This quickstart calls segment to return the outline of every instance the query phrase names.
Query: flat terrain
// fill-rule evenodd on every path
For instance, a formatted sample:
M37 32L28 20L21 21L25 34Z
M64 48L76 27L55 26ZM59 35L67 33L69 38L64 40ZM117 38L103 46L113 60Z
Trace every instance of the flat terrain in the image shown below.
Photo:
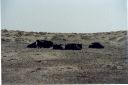
M128 83L128 71L127 73L128 65L128 57L126 56L127 52L126 33L126 31L109 32L99 33L55 33L35 32L13 31L14 30L7 31L9 30L2 30L1 33L2 34L1 39L2 45L1 49L3 51L1 52L2 56L2 82L3 84L16 85L22 84L27 85L52 84L72 84L99 83L99 84L104 83L115 83L113 84L120 83ZM63 44L71 42L78 43L82 43L83 45L83 49L81 50L57 50L41 48L42 49L34 48L26 48L27 45L35 41L37 39L41 39L50 40L54 42L55 43L63 43ZM96 41L99 42L103 45L106 47L103 49L94 49L88 48L89 44Z

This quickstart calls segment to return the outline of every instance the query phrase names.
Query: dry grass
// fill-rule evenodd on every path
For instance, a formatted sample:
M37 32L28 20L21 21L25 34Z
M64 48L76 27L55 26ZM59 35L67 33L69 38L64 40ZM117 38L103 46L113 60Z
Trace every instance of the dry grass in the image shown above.
M128 83L128 78L127 80L128 74L127 70L128 64L124 62L128 62L127 58L124 53L125 49L125 44L121 44L120 40L121 41L125 42L126 33L127 32L123 31L108 33L97 33L91 34L81 33L77 34L73 33L57 33L47 33L39 32L41 33L31 32L26 32L2 30L2 62L2 80L3 84L11 84L15 85L16 84L47 84L47 83L51 84L55 83L58 84L62 83L67 84L74 84L91 83ZM67 50L62 50L42 49L44 48L38 49L32 49L26 48L27 44L32 42L36 40L37 39L46 39L51 40L57 43L79 42L83 44L83 49L79 51ZM94 42L94 41L98 41L102 43L105 47L105 49L92 49L88 48L89 43Z

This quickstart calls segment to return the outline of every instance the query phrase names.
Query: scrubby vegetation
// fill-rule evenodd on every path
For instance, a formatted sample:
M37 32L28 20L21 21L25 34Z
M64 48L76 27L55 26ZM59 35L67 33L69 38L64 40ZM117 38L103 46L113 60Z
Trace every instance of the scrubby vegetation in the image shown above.
M40 33L32 32L23 32L10 30L1 30L1 42L2 40L1 50L2 60L1 58L2 64L2 83L5 84L13 84L11 85L18 84L37 84L35 85L44 84L58 84L62 83L67 84L75 84L73 83L80 84L85 84L91 83L89 84L110 83L128 83L128 59L125 55L126 46L124 44L125 41L126 43L126 33L125 31L98 33L87 33L89 34L83 33L50 33L38 32ZM83 47L83 49L78 51L79 50L57 50L41 48L26 48L27 45L33 42L38 39L42 39L49 40L53 41L57 43L68 43L72 42L79 43L77 42L82 43ZM89 44L96 41L100 42L106 47L103 49L98 49L88 48Z

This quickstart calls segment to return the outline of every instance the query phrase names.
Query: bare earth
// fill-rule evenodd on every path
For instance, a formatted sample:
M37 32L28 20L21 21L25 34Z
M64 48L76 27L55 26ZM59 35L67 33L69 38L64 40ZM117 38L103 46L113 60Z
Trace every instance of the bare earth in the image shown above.
M5 30L1 30L1 34L2 34L1 38L2 46L1 48L2 52L1 51L2 57L2 81L3 85L21 85L19 84L28 85L50 84L73 84L100 83L98 84L105 83L115 83L113 84L120 83L128 83L128 56L126 56L127 52L126 45L127 47L126 38L126 31L109 32L99 33L52 33L38 32L40 33L34 32L15 31L9 30L11 31ZM57 50L41 48L42 49L34 48L26 48L26 46L30 43L34 42L37 39L44 39L53 41L55 43L63 43L63 44L71 42L78 43L82 43L83 45L83 49L81 50ZM88 48L89 44L96 41L97 41L104 45L106 47L103 49L94 49Z

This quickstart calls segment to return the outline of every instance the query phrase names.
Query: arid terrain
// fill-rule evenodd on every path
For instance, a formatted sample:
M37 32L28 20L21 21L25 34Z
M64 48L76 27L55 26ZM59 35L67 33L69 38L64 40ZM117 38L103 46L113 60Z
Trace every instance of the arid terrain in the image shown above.
M120 83L128 83L128 56L126 56L127 52L127 48L126 50L127 45L126 41L127 39L126 34L128 33L125 31L110 32L96 33L57 33L35 32L27 32L21 31L7 30L3 29L5 30L1 30L1 51L2 59L2 81L3 85L5 84L14 85L21 85L19 84L28 85L50 84L84 84L88 83L90 84L95 83L93 84L99 83L97 84L106 83L115 83L113 84ZM72 42L75 43L80 43L84 46L82 50L56 50L45 48L26 48L27 45L37 40L38 39L43 39L52 41L55 43L63 43L63 44ZM106 47L103 49L96 49L88 48L89 44L93 43L91 42L99 42Z

